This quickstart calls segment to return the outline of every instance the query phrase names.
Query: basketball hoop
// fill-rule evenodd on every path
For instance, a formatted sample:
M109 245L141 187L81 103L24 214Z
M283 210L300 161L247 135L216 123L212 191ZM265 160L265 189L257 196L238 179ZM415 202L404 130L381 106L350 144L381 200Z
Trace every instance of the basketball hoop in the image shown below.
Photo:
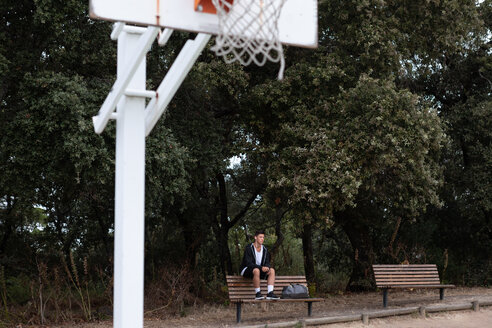
M239 61L246 66L252 62L263 66L267 60L280 63L279 79L282 79L285 65L282 44L316 49L318 42L317 12L318 0L194 0L176 0L89 0L89 18L116 22L110 38L118 41L117 64L117 78L98 113L93 119L95 133L102 133L110 120L116 120L115 200L114 249L114 311L113 320L115 328L143 328L144 287L145 177L145 138L153 129L211 37L218 34L214 51L228 62ZM156 91L146 90L146 55L156 37L160 46L164 46L175 29L198 33L194 39L187 40Z
M237 61L244 65L248 65L253 62L259 66L263 66L267 61L276 62L280 62L280 69L278 75L279 80L283 79L283 75L285 67L284 55L282 45L279 39L279 33L278 22L282 8L286 0L212 0L213 3L217 10L217 14L219 22L219 31L216 37L216 43L211 49L218 56L223 57L226 63Z

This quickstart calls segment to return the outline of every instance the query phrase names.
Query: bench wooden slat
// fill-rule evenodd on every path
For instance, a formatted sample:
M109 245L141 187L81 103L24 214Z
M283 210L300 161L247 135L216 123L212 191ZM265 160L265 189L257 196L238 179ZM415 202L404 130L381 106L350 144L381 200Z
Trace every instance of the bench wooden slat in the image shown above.
M376 276L375 274L376 279L423 279L423 280L427 279L431 279L435 278L439 279L438 276L439 275L390 275Z
M254 297L255 295L254 289L252 293L250 290L242 290L240 291L231 291L229 292L229 296L243 295L246 296ZM281 293L282 290L280 289L274 289L274 292L277 293ZM266 290L261 291L266 293Z
M241 286L251 286L252 284L252 280L251 282L233 281L230 281L226 282L230 285ZM288 285L293 283L302 284L306 285L308 283L305 281L275 281L275 285L276 284ZM260 281L260 285L267 285L267 283L262 281L261 283Z
M228 285L231 286L241 286L248 287L253 285L252 281L250 282L242 282L237 281L233 282L228 282ZM297 284L307 285L307 283L305 282L299 281L283 282L279 282L275 281L275 285L282 285L284 286L289 285L294 283ZM260 286L267 286L267 283L265 282L260 282Z
M254 288L251 284L251 286L233 287L228 287L229 291L236 291L247 290L251 291L253 289L254 291ZM278 286L276 284L274 288L277 290L281 290L286 286ZM267 286L260 286L261 291L262 290L266 290L267 288Z
M306 278L304 277L298 277L298 276L287 278L289 279L284 279L284 277L279 276L282 277L277 280L282 281L287 281L298 280L302 280L306 281ZM230 280L241 280L245 278L241 276L240 276L228 276L227 279Z
M230 285L239 286L251 286L252 284L252 279L251 282L234 281L230 282L229 280L228 284ZM308 283L300 281L294 282L279 282L275 281L275 285L276 284L288 285L294 283L302 284L306 285ZM260 285L267 285L267 282L260 282Z
M249 287L251 288L232 289L229 289L229 294L240 293L245 293L254 294L254 290L253 287ZM275 287L274 290L275 292L280 291L280 293L283 289L283 287L277 288L279 287ZM260 287L262 292L264 292L268 289L266 288L262 288ZM253 289L253 291L250 290Z
M395 270L391 271L387 270L381 271L374 271L375 274L422 274L434 274L439 273L436 268L436 270Z
M406 282L412 282L416 283L420 282L424 283L435 282L439 283L440 282L439 279L381 279L376 281L376 284L385 283L397 283L401 281Z
M253 285L249 285L251 286L228 286L228 289L231 290L251 290L253 287ZM260 287L262 290L268 287L265 285L260 285ZM275 288L283 288L283 287L275 285Z
M378 272L374 272L375 275L380 276L388 275L395 276L402 275L411 276L426 275L430 275L434 276L438 275L438 271L437 270L435 271L411 271L413 272L407 271L394 271L388 272L390 271Z
M260 301L262 302L321 302L325 300L322 298L310 298L308 299L286 299L270 300L266 299ZM253 300L243 300L240 302L245 303L250 303L257 302L257 300Z
M404 271L408 272L421 271L437 271L437 268L435 267L416 268L408 267L395 267L393 268L374 268L373 270L376 272L386 271L390 272L397 271Z
M237 282L239 283L228 283L228 286L231 287L235 288L244 287L250 287L254 284L250 283L246 284ZM287 286L291 284L292 283L287 282L279 283L275 282L275 286ZM305 285L307 285L308 284L300 282L296 282L294 283ZM260 284L260 287L265 287L267 286L266 282L265 284Z
M241 291L233 291L229 292L229 296L243 295L244 296L254 297L255 295L254 289L253 292L247 290L243 290ZM277 293L281 293L282 290L280 289L274 289L274 292ZM266 293L266 290L261 291L265 293Z
M254 290L252 291L251 292L251 287L249 290L243 289L245 290L229 290L229 297L237 297L254 298L255 294ZM276 288L275 286L274 290L275 294L281 294L283 288ZM261 291L264 292L266 295L266 288Z
M438 273L437 272L433 273L423 273L419 272L411 274L398 272L399 273L375 273L375 276L378 277L423 277L434 277L438 276Z
M387 278L383 278L377 279L378 283L380 281L439 281L439 279L434 278L436 277L420 278L403 277L393 278L389 277Z
M374 270L375 273L382 274L386 273L390 274L395 273L406 273L410 274L427 273L434 273L438 272L437 269L429 270L431 269L419 270L405 270L399 269L401 270Z
M402 280L420 280L424 281L429 280L439 280L439 278L435 277L413 277L402 276L398 277L382 277L375 279L379 281L390 280L397 280L395 281Z
M388 271L388 272L397 271L406 271L410 272L417 271L436 271L437 269L436 267L418 268L410 268L400 267L398 268L384 268L374 269L375 272Z
M277 279L282 280L287 280L298 279L302 279L306 280L306 277L304 276L276 276L276 281ZM227 275L226 278L229 279L244 279L242 276L238 275Z
M374 269L375 268L388 267L386 268L403 267L411 267L415 268L424 267L434 267L437 265L435 264L373 264Z
M413 272L405 271L394 271L388 272L390 271L378 272L374 271L375 276L384 276L386 275L391 276L395 276L402 275L409 276L428 275L434 276L439 275L437 270L435 271L411 271Z
M306 281L306 279L304 278L294 278L290 279L277 279L275 280L280 282L284 281L286 282L299 281ZM235 278L227 278L228 281L247 281L248 279L243 278L245 277L237 277Z
M410 271L408 272L417 271L436 271L437 269L437 267L433 266L435 267L425 267L419 268L405 267L401 267L381 268L374 268L372 269L376 272L385 271L391 272L392 271Z
M434 281L434 282L425 283L421 282L408 282L401 281L397 282L388 282L380 283L379 287L380 286L386 286L391 285L395 286L414 285L425 285L429 286L440 285L439 282Z
M394 269L396 270L374 270L374 273L384 274L385 273L391 274L394 273L406 273L410 274L427 273L437 273L438 271L437 269L433 269L417 270L408 270L402 269L398 270Z
M390 285L403 285L407 284L418 285L431 285L440 284L440 282L436 280L432 281L426 281L428 282L422 281L407 281L402 280L398 281L380 281L377 286Z
M421 285L418 284L414 285L390 285L386 286L382 285L381 287L388 288L388 289L395 288L401 289L412 288L455 288L455 285L444 285L440 284L428 285Z
M271 300L267 299L257 300L253 298L232 297L230 297L229 300L234 303L239 302L247 303L256 302L272 301L293 302L321 302L325 300L321 298L315 298L295 299L283 299Z

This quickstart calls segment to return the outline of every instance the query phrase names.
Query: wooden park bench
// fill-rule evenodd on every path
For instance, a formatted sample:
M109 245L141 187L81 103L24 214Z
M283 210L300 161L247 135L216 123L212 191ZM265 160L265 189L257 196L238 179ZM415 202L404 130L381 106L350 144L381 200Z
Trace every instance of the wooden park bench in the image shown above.
M311 316L312 312L312 303L324 301L324 299L320 298L288 299L267 300L269 299L257 300L255 298L255 288L254 290L252 279L246 279L241 276L236 276L228 275L226 278L231 303L236 303L237 310L236 315L237 323L241 322L241 305L245 303L255 303L262 302L260 303L279 302L306 302L308 306L308 316ZM291 284L301 284L307 287L307 282L305 276L276 276L274 288L274 293L281 296L283 288ZM265 280L261 280L260 285L262 292L266 296L267 287L267 283Z
M388 289L393 289L397 288L401 289L406 288L436 288L440 289L440 300L444 300L444 288L454 288L454 285L445 285L441 284L436 264L413 264L391 265L373 265L374 274L377 287L383 289L383 306L387 308L387 295Z

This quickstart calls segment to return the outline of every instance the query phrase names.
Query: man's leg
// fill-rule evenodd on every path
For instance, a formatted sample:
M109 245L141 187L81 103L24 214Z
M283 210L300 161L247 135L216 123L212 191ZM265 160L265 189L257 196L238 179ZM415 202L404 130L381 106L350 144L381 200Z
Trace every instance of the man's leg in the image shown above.
M275 281L275 270L272 268L271 267L267 274L267 286L268 288L267 299L277 299L280 298L273 293Z
M253 271L253 285L255 289L255 295L256 293L255 299L261 299L265 298L261 295L260 286L260 271L258 268L254 268Z
M275 272L274 268L270 268L270 269L267 274L268 275L267 280L267 285L269 285L273 286L275 282Z
M254 268L253 271L253 285L255 289L260 288L260 270L258 268Z

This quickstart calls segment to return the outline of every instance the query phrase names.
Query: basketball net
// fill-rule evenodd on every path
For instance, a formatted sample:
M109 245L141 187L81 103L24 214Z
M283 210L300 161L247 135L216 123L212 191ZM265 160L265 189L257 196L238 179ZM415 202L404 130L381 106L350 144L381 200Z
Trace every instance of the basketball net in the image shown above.
M244 65L248 65L252 62L262 67L267 61L276 62L280 62L280 69L278 75L279 80L283 79L283 75L285 67L284 55L282 45L279 39L278 20L283 6L286 0L211 0L216 8L219 21L219 32L216 38L216 43L211 49L218 56L223 57L226 63L231 63L237 61Z

